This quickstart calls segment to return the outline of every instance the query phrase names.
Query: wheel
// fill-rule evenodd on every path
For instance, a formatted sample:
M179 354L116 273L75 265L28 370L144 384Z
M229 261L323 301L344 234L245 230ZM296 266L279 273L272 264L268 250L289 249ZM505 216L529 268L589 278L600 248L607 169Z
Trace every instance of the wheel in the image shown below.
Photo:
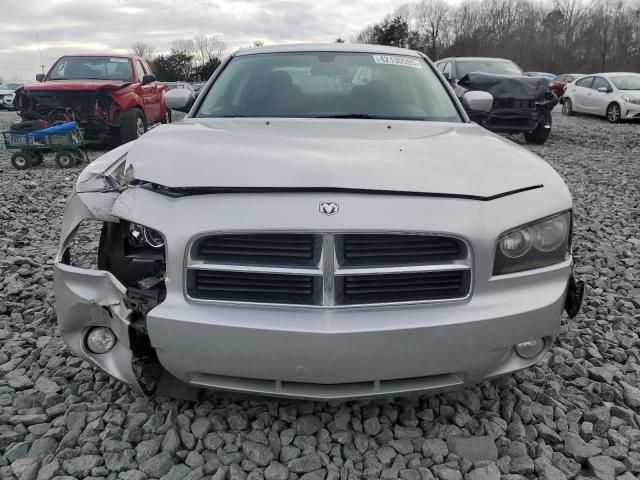
M76 159L71 151L61 151L55 154L55 161L58 166L63 169L70 168L76 165Z
M34 150L31 154L32 162L32 166L36 166L42 164L44 160L44 154L39 150Z
M27 152L19 151L14 153L11 157L11 162L13 167L18 170L26 170L32 166L32 160L30 155Z
M572 107L572 103L570 99L565 97L562 103L562 114L567 116L571 116L575 114L574 113Z
M551 131L552 117L550 111L546 110L538 113L538 125L534 131L526 133L524 135L525 140L529 143L541 145L544 144L550 135Z
M621 114L620 107L617 103L612 103L607 107L606 112L606 116L607 120L611 123L616 123L620 122L621 118Z
M73 156L75 160L75 165L80 165L86 158L85 152L81 149L76 149L71 151L71 153Z
M166 112L164 117L161 122L163 124L171 123L172 121L172 112L170 109L166 108Z
M121 134L122 143L126 143L138 138L147 131L147 124L143 112L136 108L134 108L125 112L122 117Z

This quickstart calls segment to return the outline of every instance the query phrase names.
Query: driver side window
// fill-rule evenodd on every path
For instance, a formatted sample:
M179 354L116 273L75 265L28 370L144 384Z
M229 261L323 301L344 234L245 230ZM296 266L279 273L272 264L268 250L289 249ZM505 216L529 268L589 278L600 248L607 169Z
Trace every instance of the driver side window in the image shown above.
M593 81L593 77L585 77L575 82L576 86L588 88L590 88Z
M597 90L600 88L606 88L607 90L611 89L610 85L607 80L601 77L595 77L591 88Z

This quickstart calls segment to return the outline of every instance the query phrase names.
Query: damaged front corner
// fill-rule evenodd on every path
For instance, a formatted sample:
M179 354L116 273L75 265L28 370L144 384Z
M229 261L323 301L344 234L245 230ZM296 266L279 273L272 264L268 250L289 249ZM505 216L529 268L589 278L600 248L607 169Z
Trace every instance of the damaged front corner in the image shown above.
M126 288L110 273L106 271L84 269L58 263L55 267L55 283L56 311L61 335L64 341L75 354L103 369L116 378L128 384L138 392L143 393L132 366L133 353L130 347L129 330L131 311L124 306ZM97 326L109 327L117 337L116 345L108 352L94 355L85 348L85 337L89 330Z
M56 313L62 338L72 351L78 356L103 369L116 378L128 384L140 394L144 394L133 369L133 352L130 345L129 330L131 311L125 306L126 288L119 280L108 271L80 268L66 264L64 260L69 244L82 221L87 220L114 222L120 221L110 212L119 192L94 192L74 193L68 202L63 221L59 250L56 256L54 271L55 281ZM97 326L109 327L117 337L115 347L107 353L95 354L88 351L85 346L85 337L89 330Z

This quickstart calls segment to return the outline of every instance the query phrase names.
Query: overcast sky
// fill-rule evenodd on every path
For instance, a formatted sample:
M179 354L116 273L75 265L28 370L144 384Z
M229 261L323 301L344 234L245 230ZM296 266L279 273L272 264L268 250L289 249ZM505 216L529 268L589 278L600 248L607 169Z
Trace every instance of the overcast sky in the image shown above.
M6 80L32 80L39 69L40 61L36 40L37 31L46 69L61 55L76 52L126 52L134 42L139 41L153 45L159 51L168 51L173 40L191 37L197 34L215 35L226 42L230 50L250 45L254 40L262 40L267 44L297 42L332 42L338 37L348 39L365 25L377 22L407 0L131 0L0 0L0 75Z

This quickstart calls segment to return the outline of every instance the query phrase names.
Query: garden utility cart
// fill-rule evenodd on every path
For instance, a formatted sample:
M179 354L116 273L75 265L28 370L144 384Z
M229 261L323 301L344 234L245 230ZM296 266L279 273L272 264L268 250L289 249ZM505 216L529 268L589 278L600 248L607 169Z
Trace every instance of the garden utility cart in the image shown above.
M82 132L75 121L70 121L44 129L29 131L11 130L3 133L5 147L10 150L17 150L11 157L11 162L14 168L22 170L41 164L44 160L44 152L55 152L55 161L60 168L70 168L85 160L90 161L84 147L86 143Z

